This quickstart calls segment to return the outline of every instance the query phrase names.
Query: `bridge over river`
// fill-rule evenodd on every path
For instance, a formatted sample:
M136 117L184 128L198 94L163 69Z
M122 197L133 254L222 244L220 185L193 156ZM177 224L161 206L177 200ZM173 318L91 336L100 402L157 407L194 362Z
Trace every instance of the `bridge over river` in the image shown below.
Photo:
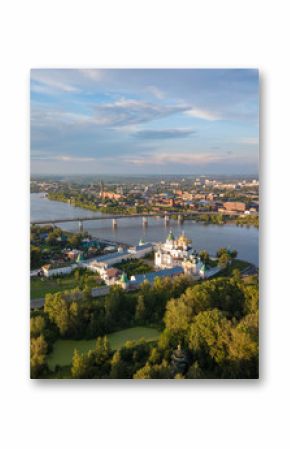
M212 211L208 212L194 211L189 212L179 212L155 213L141 214L119 215L109 215L104 214L100 216L76 217L51 219L31 221L31 225L39 225L64 223L69 222L78 222L80 232L84 231L83 230L83 222L87 221L108 220L112 220L112 224L113 228L117 226L117 220L127 218L125 219L140 217L142 220L143 226L148 226L148 218L153 217L159 217L164 219L165 223L169 223L170 217L177 217L178 222L183 222L185 217L192 217L205 214L208 215L237 216L241 213L229 211L217 212Z

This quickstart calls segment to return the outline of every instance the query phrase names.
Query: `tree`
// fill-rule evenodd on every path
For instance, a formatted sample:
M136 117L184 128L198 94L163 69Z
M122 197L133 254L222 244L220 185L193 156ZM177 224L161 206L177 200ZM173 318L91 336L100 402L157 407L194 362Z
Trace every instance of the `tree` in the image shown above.
M81 310L79 304L79 303L75 301L69 304L68 305L68 329L72 335L78 336L79 330L81 326Z
M134 375L134 379L152 379L152 368L150 364L148 363L146 363L144 367L140 368Z
M31 266L31 268L38 268L41 263L41 253L40 248L34 245L31 245L30 252L31 262L30 260Z
M181 373L177 373L174 378L174 379L181 380L186 378L181 374Z
M116 351L113 356L112 358L111 365L110 378L114 379L118 379L127 378L127 366L125 362L122 359L120 351Z
M84 300L88 300L91 299L91 291L92 289L87 285L86 285L83 291L83 298Z
M232 278L235 283L240 283L241 281L241 273L239 269L234 269L232 272Z
M30 333L32 337L37 337L44 332L45 326L45 320L43 316L39 315L38 316L32 317L30 320Z
M64 336L69 328L69 305L63 297L63 293L59 292L55 294L47 294L45 297L44 311L48 314L50 320L56 324L59 330L60 335Z
M88 358L86 354L80 354L79 351L75 349L73 355L71 369L71 374L73 378L78 379L82 379L87 378L88 364Z
M161 363L162 357L162 353L158 347L153 347L150 353L149 360L148 358L149 363L153 364L157 364Z
M227 346L230 336L231 322L226 319L223 313L216 309L199 313L194 319L189 332L189 346L194 352L198 360L196 361L214 361L218 364L224 362L227 356Z
M96 364L98 365L102 365L108 360L110 353L110 347L109 342L107 336L103 337L98 337L96 341L96 350L95 348Z
M61 229L57 228L55 229L49 233L47 238L47 242L50 246L54 246L54 245L58 244L58 237L60 237L62 233Z
M30 347L30 355L31 377L36 378L46 371L47 367L46 362L47 344L42 334L35 338L31 338Z
M221 254L218 259L218 266L222 268L226 268L230 260L230 257L228 253L221 253Z
M198 362L196 360L189 369L186 376L189 379L201 379L205 377L203 372L200 367Z
M231 338L229 344L229 359L237 361L247 361L251 359L256 356L258 351L257 342L252 339L250 334L242 329L238 325L238 327L231 329Z
M256 285L249 285L244 288L245 299L244 310L245 314L254 313L258 311L259 307L259 293L258 286Z
M141 294L142 295L138 295L137 303L136 305L135 320L139 322L140 322L144 321L146 316L145 309L145 300L143 295Z
M180 335L184 335L188 328L192 318L192 309L191 305L187 302L181 299L177 300L172 298L167 304L166 311L164 319L167 330L168 328L172 332Z
M180 275L175 277L171 280L171 284L172 282L170 298L176 298L180 296L188 287L192 285L192 280L191 276L185 275Z
M111 348L110 350L110 345L109 340L107 336L104 336L103 339L103 346L104 352L108 357L110 353Z
M68 240L68 244L72 247L74 248L78 248L80 246L82 239L82 235L78 234L71 234Z
M148 362L134 374L133 378L136 379L168 379L172 378L172 374L169 366L167 361L163 360L161 364L155 365L150 365Z
M109 294L105 297L105 314L106 324L108 329L114 328L117 324L120 325L120 313L123 306L122 302L123 302L125 294L121 287L117 286L113 286L110 290Z
M221 258L219 257L224 254L228 254L228 249L223 247L223 248L218 249L216 254L217 258Z
M199 256L202 261L204 264L208 264L210 259L209 256L208 252L205 250L203 250L199 252Z
M223 374L225 377L238 378L257 378L259 374L258 353L258 336L254 336L253 328L247 328L246 322L235 327L231 331L231 336L228 347L228 362L223 367Z

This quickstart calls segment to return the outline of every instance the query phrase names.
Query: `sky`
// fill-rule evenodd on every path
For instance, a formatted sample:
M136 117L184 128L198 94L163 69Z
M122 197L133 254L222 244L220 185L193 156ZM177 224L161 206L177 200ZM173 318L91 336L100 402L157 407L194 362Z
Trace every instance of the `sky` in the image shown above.
M254 175L258 173L259 131L259 75L256 69L32 69L31 75L31 175L115 174L124 175L155 174Z

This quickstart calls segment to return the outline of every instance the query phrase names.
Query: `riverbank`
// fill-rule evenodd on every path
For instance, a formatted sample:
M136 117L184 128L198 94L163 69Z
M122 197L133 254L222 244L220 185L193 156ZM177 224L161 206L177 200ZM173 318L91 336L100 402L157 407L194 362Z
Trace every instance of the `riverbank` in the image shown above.
M136 207L108 206L104 207L100 207L91 202L85 202L74 199L72 200L62 194L56 193L49 193L47 197L49 201L57 201L66 203L73 207L77 207L94 212L99 212L103 214L118 214L130 216L138 213L143 214L141 213L147 214L154 211L148 208ZM209 224L215 224L219 225L234 224L244 226L253 226L257 228L259 227L259 215L246 215L234 217L227 217L221 214L211 215L207 214L207 212L200 211L200 215L184 216L183 221L194 221ZM174 214L170 218L177 220L179 214L188 213L188 210L177 210L173 208L167 208L162 212L170 212Z
M73 207L77 207L95 212L99 212L103 214L116 214L127 215L136 214L136 208L133 208L117 206L112 207L110 206L104 207L100 207L91 202L86 202L75 199L73 199L66 197L62 194L50 193L46 196L48 200L57 201L61 202L66 203Z

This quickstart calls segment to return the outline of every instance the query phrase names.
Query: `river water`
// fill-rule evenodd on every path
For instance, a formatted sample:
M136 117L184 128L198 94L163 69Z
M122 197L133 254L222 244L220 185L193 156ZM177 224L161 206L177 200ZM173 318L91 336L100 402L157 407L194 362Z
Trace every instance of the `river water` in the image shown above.
M197 250L205 249L213 256L219 248L226 247L237 250L239 258L250 262L258 266L259 264L259 230L253 227L242 227L234 225L211 225L187 221L185 221L182 225L171 219L169 225L165 226L163 219L153 217L148 219L148 227L143 227L141 218L127 218L118 220L118 225L116 229L113 229L111 220L104 220L84 222L84 229L96 238L105 239L132 244L137 244L142 237L144 241L156 242L159 241L164 241L170 228L177 237L183 231L192 241L193 247ZM71 206L66 203L51 201L46 198L40 193L30 194L31 200L31 221L79 217L100 216L105 214ZM63 230L78 232L78 222L58 224Z

